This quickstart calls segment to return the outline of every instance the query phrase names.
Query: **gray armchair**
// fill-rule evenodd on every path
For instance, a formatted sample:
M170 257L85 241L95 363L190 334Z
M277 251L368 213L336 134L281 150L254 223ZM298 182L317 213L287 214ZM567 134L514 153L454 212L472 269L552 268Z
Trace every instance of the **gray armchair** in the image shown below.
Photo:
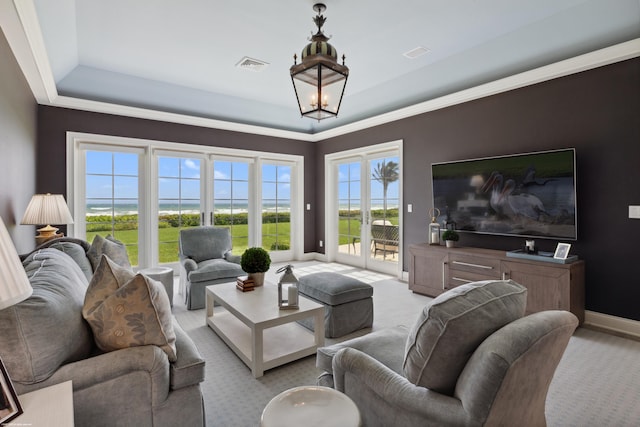
M231 254L232 245L231 234L228 228L206 226L181 230L179 238L179 256L181 265L180 272L180 288L185 297L185 304L189 310L205 308L205 287L210 285L228 282L233 280L237 277L246 274L240 266L240 257Z
M326 371L318 380L319 385L332 386L350 397L358 405L365 426L461 426L516 425L545 426L545 400L552 377L578 321L574 315L565 311L547 311L521 317L527 300L516 295L515 282L506 281L512 289L499 291L497 305L495 289L474 294L475 283L453 296L443 294L426 307L413 328L399 327L384 330L318 350L317 365ZM451 303L451 299L464 299L453 306L438 307L443 301Z

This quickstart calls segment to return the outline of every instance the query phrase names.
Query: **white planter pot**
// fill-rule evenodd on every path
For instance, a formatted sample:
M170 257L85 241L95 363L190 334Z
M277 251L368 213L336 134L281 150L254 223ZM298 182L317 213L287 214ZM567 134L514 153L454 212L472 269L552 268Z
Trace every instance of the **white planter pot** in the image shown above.
M265 272L262 272L258 273L252 273L248 274L248 277L252 279L254 282L254 286L262 286L264 283Z

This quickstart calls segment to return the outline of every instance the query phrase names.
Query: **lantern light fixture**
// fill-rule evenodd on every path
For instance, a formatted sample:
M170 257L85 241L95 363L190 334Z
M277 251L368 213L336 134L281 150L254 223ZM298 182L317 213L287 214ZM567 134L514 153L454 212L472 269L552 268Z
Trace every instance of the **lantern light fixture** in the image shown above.
M301 54L301 62L297 65L297 55L294 54L294 65L290 68L290 72L301 116L319 120L331 117L336 117L341 104L349 71L345 64L345 55L342 56L342 64L337 63L337 50L328 42L329 38L323 34L322 27L326 19L322 14L326 8L325 4L317 3L312 8L318 13L313 19L318 28L318 32L311 37L310 43L306 45Z

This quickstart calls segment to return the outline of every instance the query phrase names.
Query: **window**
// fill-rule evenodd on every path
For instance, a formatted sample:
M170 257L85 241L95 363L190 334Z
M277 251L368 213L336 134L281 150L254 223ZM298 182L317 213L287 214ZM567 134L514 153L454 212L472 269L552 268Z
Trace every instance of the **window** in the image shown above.
M158 259L160 263L174 262L178 260L179 233L181 229L199 226L201 222L200 177L201 160L188 158L158 157Z
M233 253L240 256L249 245L249 162L235 161L214 160L213 165L213 207L214 217L213 224L217 226L225 226L231 229Z
M360 253L361 226L361 166L360 161L338 164L338 174L337 178L338 182L338 251L350 254L355 255Z
M290 217L291 213L291 166L278 164L263 164L262 170L262 247L269 251L289 250L291 237Z
M303 226L303 156L257 152L245 150L67 132L67 151L68 201L75 220L68 229L70 236L91 240L95 234L111 234L126 244L132 264L142 268L164 264L178 270L178 246L180 229L202 225L230 227L234 253L239 256L248 246L263 246L272 252L278 262L299 258L303 255L304 230Z
M85 151L85 204L86 238L90 243L96 234L104 236L110 235L123 242L126 246L130 261L133 266L138 265L139 230L139 155L134 153L94 151Z

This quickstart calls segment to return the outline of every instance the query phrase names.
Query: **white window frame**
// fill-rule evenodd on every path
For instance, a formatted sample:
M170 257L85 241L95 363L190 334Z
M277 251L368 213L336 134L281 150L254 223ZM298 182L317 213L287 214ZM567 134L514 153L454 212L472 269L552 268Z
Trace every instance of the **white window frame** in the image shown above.
M172 142L67 131L67 199L76 223L68 227L68 235L83 239L86 235L85 208L85 165L82 150L94 150L132 152L140 153L139 172L139 269L158 265L158 255L156 250L158 245L157 224L158 179L157 160L159 155L177 157L197 157L205 160L201 163L202 182L201 189L205 211L204 225L209 223L213 206L213 160L247 161L251 163L249 192L250 216L256 224L249 228L249 246L259 246L261 242L261 216L259 210L261 206L261 162L273 162L292 165L291 220L291 251L274 251L273 262L304 259L304 156L296 155L197 145L178 142ZM177 263L164 264L175 269L179 267Z

